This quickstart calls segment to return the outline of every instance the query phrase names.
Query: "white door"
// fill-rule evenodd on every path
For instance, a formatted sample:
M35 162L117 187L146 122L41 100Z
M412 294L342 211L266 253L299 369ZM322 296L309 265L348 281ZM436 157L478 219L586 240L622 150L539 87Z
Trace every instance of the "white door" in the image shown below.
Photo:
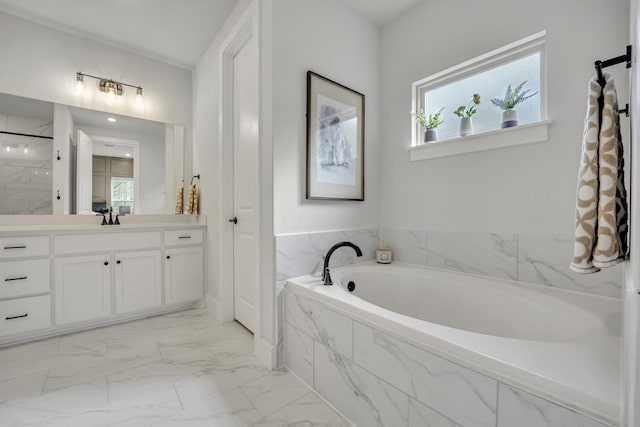
M55 309L56 325L64 324L111 316L111 267L109 254L55 259Z
M197 300L203 298L203 252L202 247L198 247L178 248L165 250L165 299L168 304Z
M115 283L116 313L123 313L156 307L162 305L160 250L155 251L123 253L116 254L115 277Z
M234 195L234 214L237 219L234 230L234 317L248 329L254 331L256 320L256 306L259 272L259 180L258 92L258 74L257 51L255 37L252 36L234 58L233 69L233 111Z
M93 142L90 137L80 130L78 130L76 165L76 212L79 214L91 214L92 210L92 196L93 176L92 172L93 164Z

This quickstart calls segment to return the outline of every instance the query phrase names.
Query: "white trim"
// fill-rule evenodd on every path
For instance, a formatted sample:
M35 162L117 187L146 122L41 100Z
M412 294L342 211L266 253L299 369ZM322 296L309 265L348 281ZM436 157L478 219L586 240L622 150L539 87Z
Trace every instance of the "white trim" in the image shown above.
M424 160L476 152L540 142L544 142L548 140L548 127L552 122L547 120L530 124L492 131L479 134L456 138L443 141L423 144L409 148L410 156L410 161Z
M205 307L208 313L221 322L221 314L220 303L215 297L208 293L205 293Z
M456 80L460 80L468 76L476 74L519 59L536 52L540 52L540 115L542 121L547 120L547 92L545 48L546 38L546 31L542 31L532 35L444 70L412 83L412 113L416 113L424 109L423 100L423 95L426 90L441 86ZM420 146L421 127L411 117L412 138L411 146Z
M277 360L276 355L276 347L272 345L264 339L256 336L254 339L254 352L256 356L261 363L265 366L270 369L275 369Z

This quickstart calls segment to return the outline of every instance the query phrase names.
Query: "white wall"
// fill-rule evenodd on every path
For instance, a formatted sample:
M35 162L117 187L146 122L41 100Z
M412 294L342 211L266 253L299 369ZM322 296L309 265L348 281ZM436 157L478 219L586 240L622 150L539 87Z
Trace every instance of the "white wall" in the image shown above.
M521 2L460 0L455 2L437 0L421 3L399 19L384 28L382 34L382 95L383 139L382 148L381 223L383 227L448 231L500 231L524 233L573 235L575 196L583 123L585 114L587 82L593 74L593 61L623 54L628 41L628 1L604 2L596 0L539 1L525 8ZM422 78L542 30L547 30L548 102L551 124L549 142L410 163L407 149L411 142L411 83ZM621 103L628 102L628 78L623 65L608 70L615 74ZM480 108L495 108L485 99Z
M355 228L378 227L379 201L381 105L380 90L379 31L375 26L354 12L340 0L275 0L273 4L273 89L274 197L274 226L276 234ZM308 69L364 94L365 98L365 202L309 201L305 199L306 171L306 73Z
M184 69L56 30L4 13L0 13L0 39L4 41L0 46L0 56L2 60L2 72L0 76L0 92L68 105L110 112L163 122L185 125L185 173L190 174L192 165L191 131L192 117L192 71ZM144 109L138 110L134 105L135 91L125 89L125 95L112 103L97 89L97 80L85 78L85 95L80 95L74 90L75 76L77 71L142 86L144 90Z
M623 378L625 411L624 418L625 426L635 426L640 424L640 297L640 257L637 253L640 249L640 202L637 191L631 196L630 219L630 261L626 263L625 275L624 310L624 341L625 345ZM640 18L640 2L636 0L631 0L631 11L630 15L631 27L631 43L635 51L632 72L632 97L631 108L632 114L640 109L640 64L637 51L640 46L640 30L638 26ZM636 129L633 135L632 146L635 148L631 162L634 166L632 180L632 189L640 188L640 150L636 149L640 143L640 137Z

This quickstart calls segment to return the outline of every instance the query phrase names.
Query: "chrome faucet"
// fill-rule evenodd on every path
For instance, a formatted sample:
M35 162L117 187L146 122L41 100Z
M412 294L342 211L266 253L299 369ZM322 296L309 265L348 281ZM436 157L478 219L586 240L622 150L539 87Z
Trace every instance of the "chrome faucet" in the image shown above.
M360 257L362 256L362 252L360 248L356 245L350 242L340 242L331 247L327 253L324 260L323 273L323 281L325 286L332 285L333 283L330 274L329 263L331 255L335 252L338 248L347 246L353 248L355 251L357 256Z

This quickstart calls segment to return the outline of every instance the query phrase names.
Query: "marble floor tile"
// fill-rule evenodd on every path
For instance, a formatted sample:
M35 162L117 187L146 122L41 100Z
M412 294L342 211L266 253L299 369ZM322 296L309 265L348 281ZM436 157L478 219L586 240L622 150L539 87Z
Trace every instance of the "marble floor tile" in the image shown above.
M298 380L293 374L285 370L281 371L273 371L266 375L256 380L246 384L240 387L241 389L262 416L268 415L297 400L309 392L309 388Z
M110 326L12 347L0 349L0 427L50 426L75 427L219 426L223 427L296 425L303 426L346 426L351 425L328 406L292 374L286 371L270 371L261 365L253 353L253 335L236 323L220 324L206 310L196 309ZM279 424L281 420L287 420L287 424Z
M232 427L249 427L255 424L261 418L258 412L253 406L246 396L239 389L235 389L216 398L211 399L192 409L186 410L172 417L151 425L159 427L182 427L186 426L191 427L209 426Z
M254 427L281 427L285 426L292 427L351 427L353 425L338 414L328 405L314 393L309 393L301 398L268 416L263 419L254 425Z

